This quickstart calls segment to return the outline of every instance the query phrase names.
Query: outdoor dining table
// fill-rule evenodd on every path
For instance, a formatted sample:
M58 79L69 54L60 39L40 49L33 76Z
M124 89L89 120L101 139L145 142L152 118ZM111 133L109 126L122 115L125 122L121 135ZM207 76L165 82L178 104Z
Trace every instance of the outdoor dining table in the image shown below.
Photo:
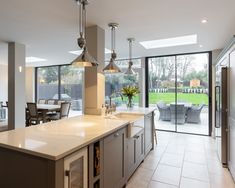
M180 102L175 103L173 102L174 103L167 104L168 106L173 105L183 105L187 108L191 108L192 107L192 103Z
M56 105L44 104L37 104L37 107L38 111L42 113L43 122L46 122L47 114L48 112L52 112L59 111L60 109L60 105Z

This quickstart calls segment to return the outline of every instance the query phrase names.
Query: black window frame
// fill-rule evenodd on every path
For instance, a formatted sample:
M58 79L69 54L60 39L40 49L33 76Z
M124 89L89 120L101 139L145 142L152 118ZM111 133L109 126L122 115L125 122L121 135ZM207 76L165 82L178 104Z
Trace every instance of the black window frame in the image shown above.
M211 136L212 134L212 51L202 51L198 52L191 52L185 53L171 54L167 55L151 56L145 57L145 106L148 107L149 107L149 67L149 59L153 58L170 57L175 56L175 57L183 55L187 55L204 54L208 54L208 83L208 93L209 91L208 100L208 110L209 110L208 114L209 118L208 119L208 127L209 125L208 133L207 135L203 134L199 134L182 132L177 131L178 134L179 133L188 134L204 136ZM176 132L176 131L161 130L163 131L172 132Z

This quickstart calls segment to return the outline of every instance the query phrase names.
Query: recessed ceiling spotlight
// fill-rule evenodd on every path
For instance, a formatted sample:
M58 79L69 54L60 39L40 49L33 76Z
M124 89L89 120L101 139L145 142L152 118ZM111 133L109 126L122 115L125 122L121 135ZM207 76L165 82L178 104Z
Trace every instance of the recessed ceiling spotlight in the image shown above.
M39 62L44 62L48 60L36 57L26 57L26 63L30 63Z
M208 22L208 20L206 19L202 19L201 22L202 23L204 24Z
M202 46L204 45L199 45L200 48L204 47Z

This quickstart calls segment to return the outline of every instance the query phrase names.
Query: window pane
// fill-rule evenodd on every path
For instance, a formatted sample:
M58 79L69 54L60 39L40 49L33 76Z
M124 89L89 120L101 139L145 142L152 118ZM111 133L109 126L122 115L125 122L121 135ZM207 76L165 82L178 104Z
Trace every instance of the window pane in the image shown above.
M61 69L61 87L60 91L61 95L61 100L71 101L71 110L76 111L80 111L82 110L82 106L83 86L83 79L84 69L80 68L76 68L72 66L62 66Z
M105 102L108 103L109 103L109 96L113 95L112 96L112 101L118 106L126 106L127 100L128 99L124 97L123 100L119 94L120 93L122 88L126 86L138 86L139 88L141 87L139 84L139 75L141 68L141 59L134 59L133 62L133 68L137 75L133 76L134 75L116 74L106 74L105 77L106 78L105 85ZM118 65L122 72L125 72L128 67L128 60L120 60L114 62ZM139 95L133 98L134 106L139 106ZM107 61L106 64L108 63Z
M209 95L208 91L209 81L208 75L209 55L208 53L199 54L181 55L177 56L177 102L185 104L185 103L190 104L191 107L187 108L186 115L186 126L182 125L177 125L177 129L179 132L183 132L199 134L203 134L207 135L209 131L208 120L208 99Z
M176 91L175 82L176 77L175 72L175 57L173 56L165 56L167 57L162 57L150 58L148 64L149 62L149 71L149 106L152 107L157 107L155 119L156 123L156 129L175 131L176 129L174 123L171 123L171 119L172 115L170 111L170 105L175 102L176 98L175 89Z
M37 90L37 99L57 99L59 98L58 91L58 66L53 66L55 67L41 67L37 69Z

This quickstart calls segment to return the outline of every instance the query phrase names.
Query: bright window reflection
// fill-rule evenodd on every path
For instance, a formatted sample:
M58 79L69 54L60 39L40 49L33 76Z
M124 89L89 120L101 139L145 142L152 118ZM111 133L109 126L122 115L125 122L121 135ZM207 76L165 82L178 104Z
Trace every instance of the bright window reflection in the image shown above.
M108 103L109 103L109 97L112 96L112 101L118 106L126 106L127 99L124 96L123 101L119 93L120 93L122 88L129 85L134 86L134 85L140 87L139 82L140 73L141 67L141 59L134 59L133 62L133 68L137 74L138 75L132 76L134 75L126 75L122 73L118 74L106 74L105 77L106 78L105 85L105 102ZM118 65L122 72L125 72L128 67L128 60L120 60L114 62ZM135 97L134 98L134 104L135 106L139 106L139 95ZM107 61L106 64L108 63Z
M58 99L58 75L59 67L57 66L53 66L51 67L41 67L37 69L37 98L40 99Z

